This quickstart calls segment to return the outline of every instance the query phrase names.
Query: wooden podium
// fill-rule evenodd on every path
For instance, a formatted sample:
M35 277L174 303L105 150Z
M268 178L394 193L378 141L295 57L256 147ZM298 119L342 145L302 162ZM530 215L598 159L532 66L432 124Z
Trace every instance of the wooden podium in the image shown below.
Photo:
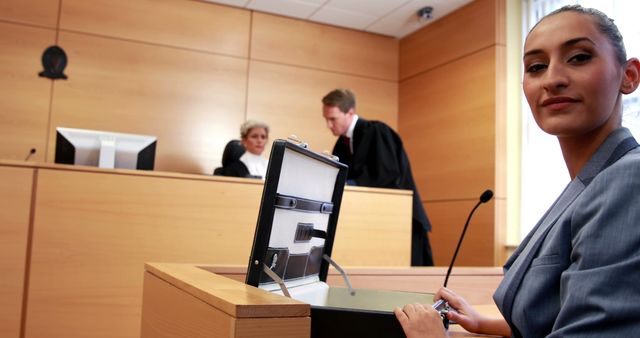
M309 337L311 324L310 305L268 292L211 272L194 265L178 264L146 264L144 282L141 338L190 337L194 338L207 337L253 338L268 337Z
M141 338L214 337L231 337L235 338L256 337L309 337L311 328L310 305L247 285L240 281L243 267L217 267L189 264L147 263L145 267L141 333ZM406 281L399 286L408 289L437 290L437 285L441 283L447 268L402 268L396 269L347 269L355 288L368 288L386 284L389 290L400 285L392 282L397 277ZM451 279L451 286L473 304L484 304L476 308L483 313L498 315L495 305L488 305L490 296L502 277L501 268L457 268ZM476 337L454 324L450 330L450 337ZM339 275L332 271L328 280L330 284L340 285Z

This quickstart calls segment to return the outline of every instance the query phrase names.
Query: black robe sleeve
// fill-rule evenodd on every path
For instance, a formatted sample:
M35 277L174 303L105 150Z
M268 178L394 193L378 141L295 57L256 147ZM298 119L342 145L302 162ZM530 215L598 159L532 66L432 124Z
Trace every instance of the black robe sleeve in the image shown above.
M334 146L333 154L339 157L341 162L347 164L349 168L347 179L355 181L357 185L364 186L386 188L405 189L413 191L413 219L426 231L430 231L431 227L413 179L409 159L403 147L402 140L394 130L382 122L376 121L369 121L359 118L354 129L353 141L354 153L351 157L346 144L340 138Z

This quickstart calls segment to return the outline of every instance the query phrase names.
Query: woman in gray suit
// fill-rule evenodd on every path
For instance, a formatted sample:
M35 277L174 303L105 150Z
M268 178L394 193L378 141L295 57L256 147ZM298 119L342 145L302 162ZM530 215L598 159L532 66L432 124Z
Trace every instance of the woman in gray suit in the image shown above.
M547 133L557 136L572 181L517 249L504 266L504 279L493 296L503 318L488 318L480 315L463 299L445 287L438 291L435 298L446 300L452 309L447 316L470 332L517 337L634 337L640 333L640 208L640 148L630 132L621 126L622 114L622 95L634 92L640 83L640 61L635 58L627 60L622 37L611 19L599 11L576 6L567 6L547 15L530 32L525 42L523 89L537 124ZM445 336L440 317L430 305L410 304L394 311L408 337L432 337Z

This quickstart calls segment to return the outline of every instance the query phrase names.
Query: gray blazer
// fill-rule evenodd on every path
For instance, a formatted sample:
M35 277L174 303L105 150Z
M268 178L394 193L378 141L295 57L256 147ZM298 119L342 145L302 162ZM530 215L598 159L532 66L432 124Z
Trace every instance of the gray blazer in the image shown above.
M514 337L636 337L640 335L640 149L628 129L620 128L609 135L578 175L567 187L506 263L504 278L494 295L496 304L511 327Z

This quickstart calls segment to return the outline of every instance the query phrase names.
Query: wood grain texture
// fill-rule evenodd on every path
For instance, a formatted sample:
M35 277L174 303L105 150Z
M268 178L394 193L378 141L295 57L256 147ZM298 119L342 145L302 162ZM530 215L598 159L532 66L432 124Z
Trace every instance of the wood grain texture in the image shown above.
M26 257L27 251L33 180L33 169L4 166L0 166L0 212L0 269L1 273L0 282L0 337L15 338L20 337L25 272L27 265Z
M39 169L33 240L26 332L26 337L129 337L139 335L142 293L142 281L140 269L144 262L206 262L210 264L246 264L251 250L263 182L258 180L222 178L170 173L115 170L46 164ZM380 189L348 187L345 192L333 255L345 266L381 264L408 266L411 192ZM368 241L352 241L361 238L364 231ZM379 250L380 245L386 245L384 250ZM401 234L404 227L408 234Z
M472 200L428 202L423 204L429 215L432 226L430 237L435 262L436 266L449 266L468 215L479 199ZM495 201L493 200L478 207L470 223L456 261L456 266L494 266L499 264L495 255L497 249L495 224L496 212Z
M320 152L324 150L331 151L336 139L328 129L322 115L322 97L335 88L352 88L357 98L357 113L367 119L384 121L393 128L397 128L397 117L398 87L396 82L378 80L289 66L256 61L252 61L250 65L247 115L248 119L258 119L266 122L271 126L270 139L286 138L293 133L310 144L311 149Z
M495 101L495 171L495 193L497 197L503 198L507 197L508 144L508 128L507 103L507 56L505 47L498 45L495 49L495 58L496 62L495 73L496 94Z
M164 45L229 55L246 58L248 54L250 18L250 11L198 1L170 0L95 0L91 1L75 0L66 0L62 2L61 29Z
M297 303L299 307L306 308L306 314L295 317L285 318L277 317L278 309L284 306L281 299L279 304L256 304L255 308L261 311L271 310L272 315L267 318L237 318L227 313L220 311L216 306L190 294L180 287L184 285L190 285L195 282L188 278L189 272L182 268L180 285L176 286L150 273L145 273L143 310L142 319L142 338L186 337L246 337L298 337L309 336L310 330L309 305L285 299L289 303ZM253 294L247 286L232 280L231 283L223 283L227 289L216 289L205 295L209 298L214 298L218 296L218 292L230 293L235 289L236 298L247 298L251 301L260 298ZM212 279L209 283L214 283L226 278L201 270ZM266 295L275 300L285 298L280 296ZM263 296L267 293L258 289ZM197 273L197 268L190 267Z
M349 267L344 269L348 276L354 288L406 291L428 293L434 293L442 286L448 267L417 267L403 268ZM471 304L493 304L492 295L503 277L503 271L501 267L460 267L456 266L452 271L449 281L450 288L462 296ZM244 283L246 272L246 266L205 266L208 271L239 281ZM332 286L344 287L345 283L341 275L334 269L330 267L327 279L327 283Z
M0 142L0 159L24 160L32 148L36 148L36 153L30 157L30 161L43 161L45 157L51 88L51 80L37 76L42 69L41 60L42 52L55 41L55 32L52 30L0 22L0 71L0 88L0 135L2 142Z
M152 274L145 272L144 277L144 289L140 338L167 338L192 337L196 338L203 337L233 337L233 317L198 299ZM177 325L173 323L180 323L183 325Z
M0 2L0 20L3 20L52 28L56 28L57 24L59 4L60 0L4 0Z
M412 196L409 191L406 195L392 197L387 194L346 192L343 196L339 221L336 231L336 236L332 252L332 258L344 266L411 266L411 224Z
M495 189L496 161L496 98L495 48L488 48L479 52L415 77L400 84L400 123L399 128L412 164L413 173L422 198L426 201L461 199L477 199L486 188ZM471 62L474 66L468 67Z
M401 81L426 71L443 65L494 45L499 41L496 30L496 22L500 16L499 5L503 0L480 0L474 1L424 28L400 40L399 51L399 74Z
M205 268L198 268L188 264L166 263L145 263L145 271L155 276L210 305L230 316L238 318L297 317L310 315L310 309L307 304L244 284L238 285L235 280L213 273Z
M199 261L218 262L247 262L257 214L261 185L251 184L236 184L230 189L214 181L205 182L192 180L158 179L142 176L48 170L42 170L39 176L38 196L32 253L31 278L26 337L136 337L140 331L142 279L140 270L145 261L187 262Z
M267 14L254 12L253 17L251 41L251 58L258 60L354 75L393 81L397 81L398 71L398 40L392 38L379 35L305 21Z
M68 70L69 80L56 84L53 101L53 107L47 161L53 162L55 142L55 127L67 127L151 135L158 136L155 170L209 174L219 165L223 149L228 140L237 136L237 128L244 119L247 62L236 58L193 52L158 46L153 46L80 34L63 32L60 36L61 44L65 45L70 59L74 60L74 66Z

